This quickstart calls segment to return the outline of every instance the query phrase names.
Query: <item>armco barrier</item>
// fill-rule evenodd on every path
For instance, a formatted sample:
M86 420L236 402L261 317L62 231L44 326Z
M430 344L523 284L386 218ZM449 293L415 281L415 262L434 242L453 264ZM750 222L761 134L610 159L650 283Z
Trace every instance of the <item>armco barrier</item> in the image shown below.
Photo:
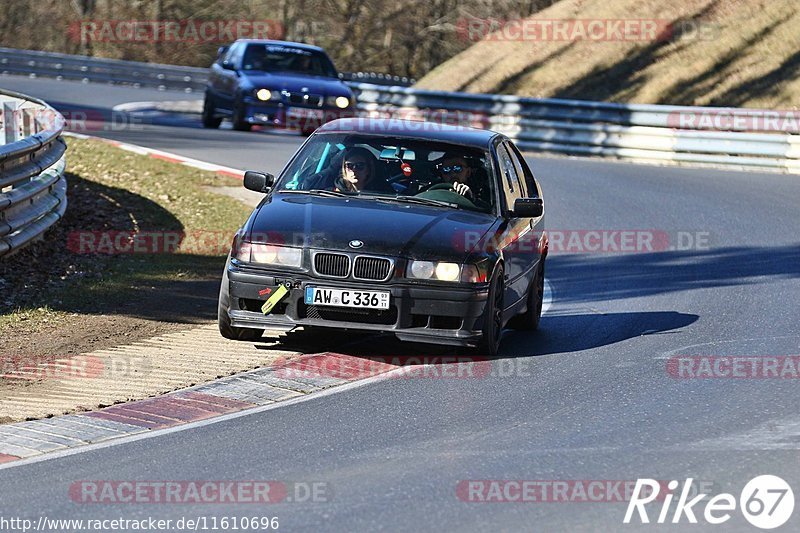
M67 185L64 175L66 146L61 136L64 126L64 118L44 102L21 94L0 91L0 207L0 257L18 249L42 234L63 216L67 203L66 195Z
M378 117L426 117L493 129L504 133L515 140L522 149L576 155L593 155L638 161L698 163L739 168L764 169L800 173L800 110L783 112L745 109L609 103L573 100L524 98L513 96L429 91L400 86L406 80L375 74L356 73L342 75L356 95L360 114ZM208 69L132 62L0 48L0 72L133 84L191 92L204 89ZM767 126L770 112L791 123L787 130ZM689 125L681 118L695 114L712 118ZM719 127L714 118L725 117L728 127Z
M642 161L667 161L768 169L800 173L800 137L797 133L800 111L783 112L750 109L607 103L573 100L525 98L513 96L431 91L400 87L379 87L367 84L351 84L357 96L359 110L364 114L378 117L407 116L437 117L472 125L477 124L506 134L515 140L521 149L579 155L594 155ZM695 129L676 127L684 116L704 117L708 120L697 120ZM756 128L775 124L787 127L790 133ZM731 127L724 132L713 127L720 122Z
M137 87L153 87L164 90L182 90L188 93L205 89L209 69L203 68L98 58L85 56L6 48L0 47L0 72L5 73L51 77L59 79L125 84ZM342 73L342 78L346 81L366 82L379 85L407 86L415 81L408 78L369 72L356 72L354 73Z

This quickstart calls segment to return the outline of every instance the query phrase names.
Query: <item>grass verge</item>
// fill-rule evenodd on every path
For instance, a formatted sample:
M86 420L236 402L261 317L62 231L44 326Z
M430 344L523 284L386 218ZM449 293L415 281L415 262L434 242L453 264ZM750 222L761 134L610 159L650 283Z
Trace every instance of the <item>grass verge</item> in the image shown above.
M142 330L142 334L159 333L158 328L140 327L134 321L182 324L205 322L214 318L216 310L213 303L231 236L246 218L250 209L239 201L208 191L206 187L242 185L236 179L128 152L101 141L69 138L68 143L68 208L64 219L39 242L0 262L0 353L33 351L38 355L49 352L47 337L62 339L77 334L75 328L81 329L82 337L92 337L91 328L100 329L94 337L112 339L120 333ZM112 247L103 247L102 235L119 235L124 249L125 237L135 232L184 237L174 253L107 253ZM59 356L96 346L90 342L71 347L58 344Z

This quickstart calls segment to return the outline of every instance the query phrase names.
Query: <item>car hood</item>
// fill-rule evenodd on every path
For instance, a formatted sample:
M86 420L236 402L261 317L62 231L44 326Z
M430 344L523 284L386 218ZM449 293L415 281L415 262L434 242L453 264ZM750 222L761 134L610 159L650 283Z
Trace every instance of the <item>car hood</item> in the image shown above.
M471 245L483 237L497 219L490 215L468 211L356 198L329 198L296 194L275 194L259 207L248 229L248 240L307 247L317 249L336 250L379 255L460 262L465 259ZM351 241L361 241L363 246L356 249L350 246Z
M305 76L296 74L282 73L273 73L259 72L245 75L248 81L252 84L254 88L267 88L273 90L284 90L292 92L300 92L305 88L309 93L318 94L340 96L351 96L351 91L344 83L337 79L318 76Z

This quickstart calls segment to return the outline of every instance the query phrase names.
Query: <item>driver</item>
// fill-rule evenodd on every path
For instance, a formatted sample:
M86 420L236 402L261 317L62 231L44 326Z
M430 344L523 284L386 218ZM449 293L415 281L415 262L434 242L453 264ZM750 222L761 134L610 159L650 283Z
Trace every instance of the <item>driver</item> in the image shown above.
M488 204L483 184L479 183L475 175L475 171L468 163L464 156L457 154L446 154L436 168L443 181L452 185L455 192L474 202L478 205L483 204Z

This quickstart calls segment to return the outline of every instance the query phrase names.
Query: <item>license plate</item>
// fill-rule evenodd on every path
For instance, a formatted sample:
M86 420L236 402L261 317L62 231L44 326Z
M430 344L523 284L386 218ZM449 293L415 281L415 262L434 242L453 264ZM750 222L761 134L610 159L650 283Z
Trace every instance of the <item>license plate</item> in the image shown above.
M305 292L305 303L308 305L315 305L373 309L389 309L390 292L382 291L370 291L313 287L306 287Z
M323 110L319 109L295 108L290 108L288 111L288 117L291 119L310 119L321 120L323 117Z

